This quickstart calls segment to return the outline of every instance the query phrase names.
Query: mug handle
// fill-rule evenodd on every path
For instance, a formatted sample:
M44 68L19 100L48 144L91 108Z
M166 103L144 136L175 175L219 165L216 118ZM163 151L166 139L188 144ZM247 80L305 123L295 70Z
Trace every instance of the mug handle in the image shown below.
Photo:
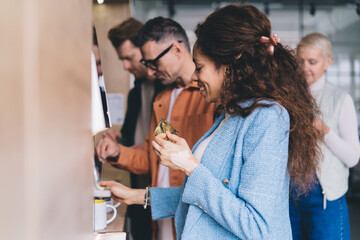
M114 205L113 205L115 208L119 207L121 203L119 202L118 202Z
M108 205L107 203L106 207L109 207L113 209L113 215L109 220L108 219L106 223L108 224L112 222L115 218L117 214L117 211L115 207L111 205Z

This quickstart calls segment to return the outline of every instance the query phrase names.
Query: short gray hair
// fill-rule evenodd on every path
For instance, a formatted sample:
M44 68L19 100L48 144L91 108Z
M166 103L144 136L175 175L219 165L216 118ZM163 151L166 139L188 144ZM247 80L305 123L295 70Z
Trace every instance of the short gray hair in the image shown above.
M312 33L307 35L301 39L297 46L298 49L302 47L306 47L306 46L310 47L314 47L320 49L322 53L325 58L329 58L332 57L332 46L330 41L327 37L322 34L318 33Z

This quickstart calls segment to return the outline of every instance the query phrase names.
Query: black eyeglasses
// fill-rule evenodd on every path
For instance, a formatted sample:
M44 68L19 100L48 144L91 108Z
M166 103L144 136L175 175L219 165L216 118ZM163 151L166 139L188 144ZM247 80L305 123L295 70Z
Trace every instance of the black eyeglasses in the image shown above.
M151 60L147 60L143 59L140 60L140 63L144 65L144 66L153 70L158 70L158 63L157 63L159 59L165 55L165 54L169 52L172 47L174 43L171 44L171 45L162 52L155 58ZM180 43L183 41L177 41Z

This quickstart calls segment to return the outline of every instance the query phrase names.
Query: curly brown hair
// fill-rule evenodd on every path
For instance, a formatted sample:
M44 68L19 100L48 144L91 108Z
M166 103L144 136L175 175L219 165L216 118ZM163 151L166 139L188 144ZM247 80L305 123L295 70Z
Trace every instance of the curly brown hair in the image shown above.
M240 115L246 117L258 107L269 107L262 100L271 100L280 104L288 111L290 118L289 153L288 170L293 187L298 189L299 194L308 192L314 181L315 173L321 152L319 146L320 133L313 125L314 118L319 112L315 101L311 94L303 72L303 68L297 61L293 50L280 44L275 45L274 55L270 55L268 51L269 43L261 43L259 39L263 36L270 37L271 31L271 25L267 16L252 5L229 5L215 11L206 18L205 22L198 24L195 31L197 37L196 46L200 52L214 61L217 67L227 66L226 78L220 94L219 109L228 113ZM255 99L251 106L243 108L237 103Z

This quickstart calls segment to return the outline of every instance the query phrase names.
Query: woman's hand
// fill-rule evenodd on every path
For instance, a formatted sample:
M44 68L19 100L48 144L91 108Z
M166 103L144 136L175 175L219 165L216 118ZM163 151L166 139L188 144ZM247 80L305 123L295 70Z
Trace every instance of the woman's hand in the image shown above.
M316 118L313 123L314 127L322 133L323 133L323 137L324 136L329 133L330 129L324 122L322 119L318 118Z
M180 170L184 172L188 177L196 167L200 164L199 162L192 153L185 140L185 139L179 137L167 131L166 134L162 133L156 136L152 142L153 147L155 152L160 158L162 165L169 167L175 170ZM164 139L167 137L173 142Z
M142 205L144 204L144 196L146 192L146 189L135 189L129 188L122 184L114 181L101 181L100 180L99 185L103 187L109 188L112 194L112 198L116 201L123 203L127 205L137 204Z

